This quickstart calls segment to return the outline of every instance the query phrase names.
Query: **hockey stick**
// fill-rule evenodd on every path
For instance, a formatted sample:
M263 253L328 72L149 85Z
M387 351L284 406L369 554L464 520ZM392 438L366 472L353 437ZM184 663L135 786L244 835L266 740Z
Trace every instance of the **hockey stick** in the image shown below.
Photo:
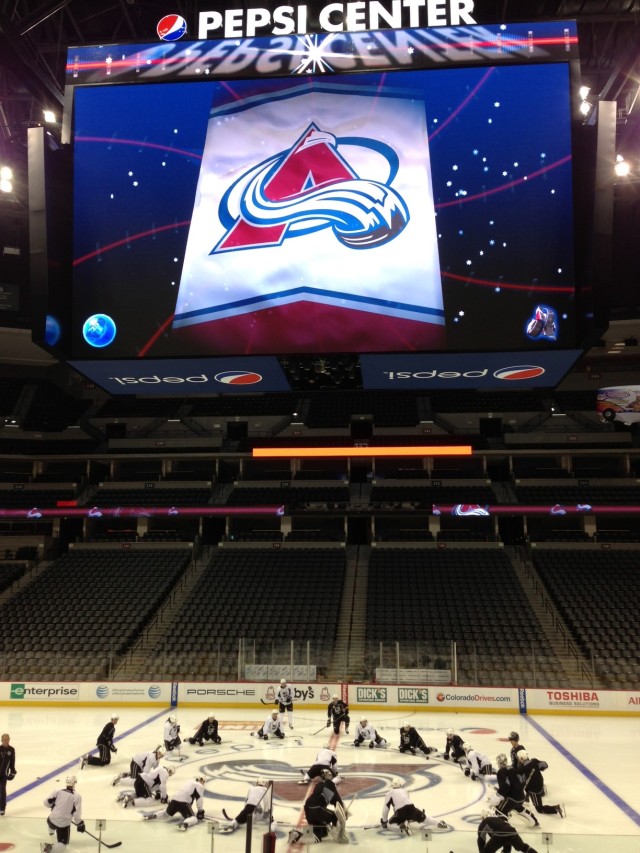
M92 834L92 833L85 829L85 834L97 841L103 846L109 849L117 848L122 845L123 841L120 841L110 844L107 843L100 838Z
M230 817L229 816L224 808L222 808L222 813L225 819L229 821L231 821L234 819Z
M330 726L323 725L322 727L315 732L312 733L312 736L315 735L319 734L320 732L324 731L324 729L329 727Z
M270 702L265 700L261 698L260 701L263 705L271 706L272 705L278 705L279 703L272 701Z

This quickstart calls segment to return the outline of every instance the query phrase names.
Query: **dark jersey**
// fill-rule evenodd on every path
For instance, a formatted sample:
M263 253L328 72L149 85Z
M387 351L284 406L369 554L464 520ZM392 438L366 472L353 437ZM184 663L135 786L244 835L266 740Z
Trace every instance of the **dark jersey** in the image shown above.
M0 744L0 778L12 776L16 774L15 763L15 750L11 745L5 746Z
M546 762L531 758L520 765L520 773L524 778L524 789L529 792L540 795L544 792L544 782L541 770L546 770L548 766Z
M329 719L338 720L342 719L349 711L348 706L341 700L334 700L328 706L327 715Z

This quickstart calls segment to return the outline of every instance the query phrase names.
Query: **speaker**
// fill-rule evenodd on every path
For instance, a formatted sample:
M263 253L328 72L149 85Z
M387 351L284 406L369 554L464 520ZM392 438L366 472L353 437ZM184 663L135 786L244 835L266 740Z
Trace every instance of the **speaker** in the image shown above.
M227 440L237 441L248 438L248 421L231 421L227 422L226 435Z
M107 440L116 439L122 439L126 438L127 430L127 423L107 423L105 426L105 436Z
M486 438L497 438L502 437L503 431L503 427L502 418L479 418L479 427L480 435Z
M352 438L357 439L371 439L373 432L373 421L369 418L364 419L355 419L350 422L350 433Z

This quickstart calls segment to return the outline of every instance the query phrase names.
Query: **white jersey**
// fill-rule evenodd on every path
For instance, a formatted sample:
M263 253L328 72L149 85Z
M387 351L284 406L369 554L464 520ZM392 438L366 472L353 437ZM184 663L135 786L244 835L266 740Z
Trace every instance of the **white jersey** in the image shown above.
M170 742L174 740L178 737L179 729L179 724L174 724L167 720L164 725L164 740Z
M245 804L256 806L260 805L264 811L269 811L271 798L271 790L259 785L254 785L249 788L246 799Z
M131 762L135 763L142 771L149 771L158 766L159 761L154 750L149 752L141 752L134 755Z
M286 706L293 703L294 693L292 687L288 686L281 686L278 690L275 697L275 701L281 704Z
M162 799L167 798L167 781L169 777L169 773L165 767L161 767L157 769L152 769L147 772L140 773L140 777L147 785L152 792L158 790Z
M271 715L266 720L262 728L262 735L274 735L278 732L284 734L282 724L278 718L274 719Z
M198 811L204 810L204 784L191 779L170 798L174 801L191 805L195 802Z
M412 804L410 798L407 792L402 788L393 788L385 798L381 819L385 821L388 817L390 807L393 807L395 813L402 807Z
M360 722L356 726L355 735L356 739L360 737L367 740L375 740L377 734L375 729L373 725L369 723L363 727Z
M328 748L321 748L317 754L315 762L317 764L332 768L333 770L337 770L337 754L332 750Z
M467 762L470 769L471 773L477 776L481 775L481 769L490 765L491 761L488 756L475 750L469 750L467 753Z
M44 806L51 808L49 819L56 827L62 828L70 826L72 822L76 824L80 823L82 819L82 799L80 795L74 791L66 788L53 791L49 798L44 800Z

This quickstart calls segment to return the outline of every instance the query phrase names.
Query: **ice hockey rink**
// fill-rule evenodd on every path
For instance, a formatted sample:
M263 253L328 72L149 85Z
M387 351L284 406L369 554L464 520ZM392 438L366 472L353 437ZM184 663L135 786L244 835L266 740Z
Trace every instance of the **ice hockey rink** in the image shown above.
M558 853L636 853L640 848L640 798L638 780L640 726L634 717L564 716L469 713L413 714L377 711L366 714L387 741L389 749L354 748L352 734L360 712L352 712L351 736L332 737L332 729L322 728L326 719L321 710L297 712L285 739L264 742L249 736L268 716L265 710L216 710L223 742L217 747L182 746L180 758L173 752L162 762L177 769L169 784L169 795L198 771L207 778L205 806L207 818L239 813L248 787L260 775L274 781L274 816L278 822L276 849L299 851L305 847L288 845L289 829L304 824L302 807L308 788L298 784L301 769L311 766L318 749L333 741L344 780L339 789L352 815L346 826L351 844L380 850L399 842L405 850L463 853L477 852L476 829L488 792L484 782L469 780L457 765L437 758L402 754L397 751L400 726L409 719L428 745L443 750L446 730L450 726L477 749L491 757L510 750L506 735L515 728L529 754L549 763L545 776L548 804L565 803L567 816L540 815L541 829L530 830L518 817L511 821L534 850ZM39 851L41 842L50 841L45 820L48 810L42 801L72 773L77 775L87 829L105 842L101 850L120 841L123 850L163 853L213 851L235 853L246 849L245 828L230 834L212 832L209 820L180 833L175 822L143 821L142 814L161 807L150 800L148 807L123 809L114 797L128 785L111 786L115 773L127 770L132 755L162 743L163 724L170 709L115 708L120 717L116 732L117 751L110 766L78 768L81 755L94 747L96 736L110 717L111 708L14 708L0 709L0 730L10 733L16 751L18 776L8 784L7 814L0 818L0 850ZM416 829L411 837L379 828L384 795L394 777L403 779L414 803L433 817L446 821L451 830L434 830L429 838ZM183 739L189 736L207 713L202 708L176 709ZM98 850L98 842L73 830L68 851ZM261 851L266 822L255 821L252 849ZM323 846L338 847L337 843L325 839ZM105 821L101 832L96 820Z

